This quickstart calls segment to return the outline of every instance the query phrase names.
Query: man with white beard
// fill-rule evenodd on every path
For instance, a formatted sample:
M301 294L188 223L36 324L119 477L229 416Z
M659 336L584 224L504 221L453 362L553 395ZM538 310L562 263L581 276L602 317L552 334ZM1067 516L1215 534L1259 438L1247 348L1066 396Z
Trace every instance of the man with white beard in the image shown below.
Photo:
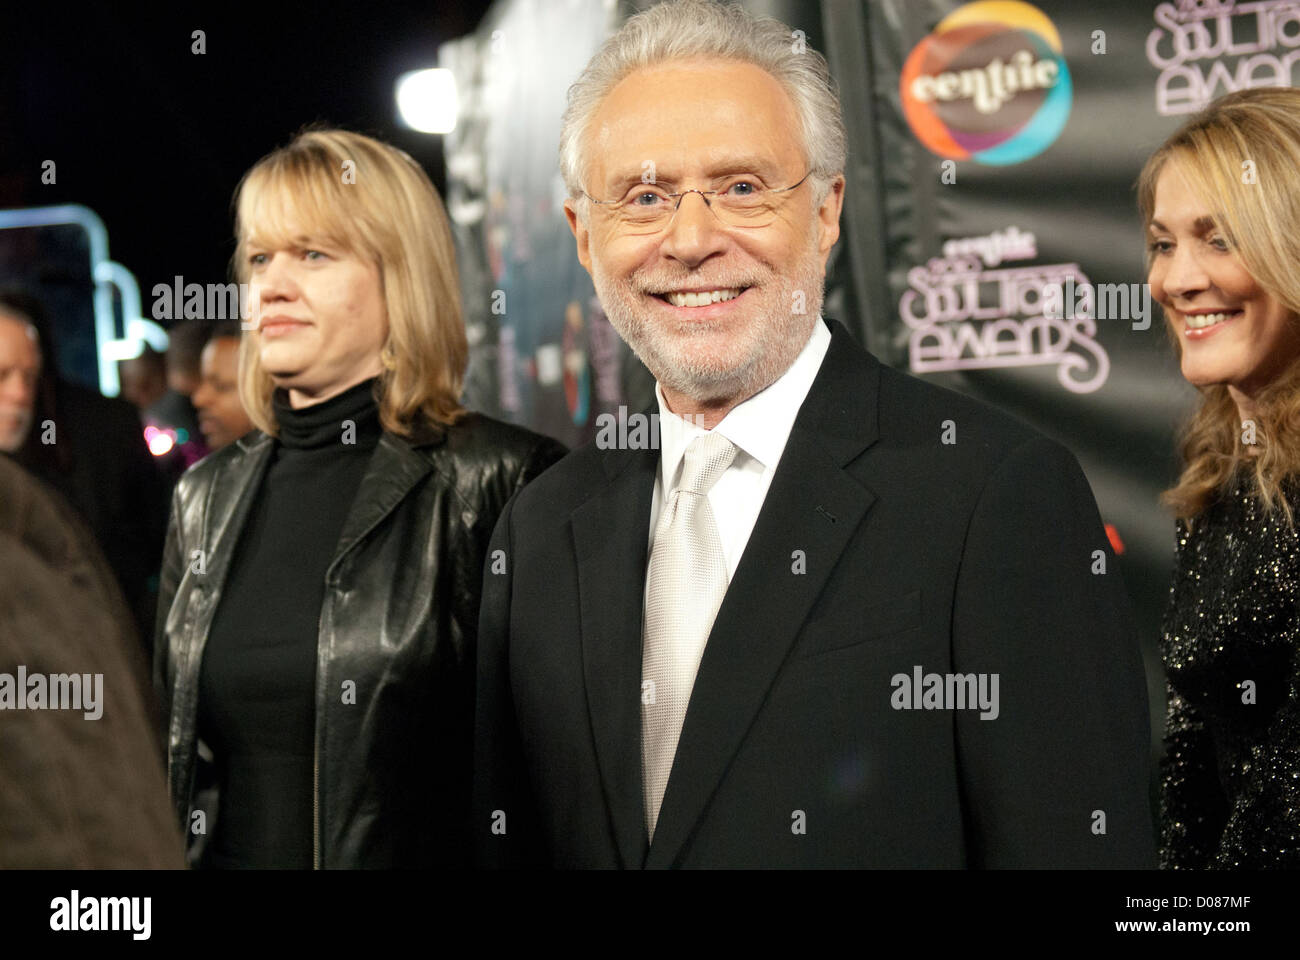
M1146 867L1155 864L1149 785L1149 718L1143 668L1119 574L1095 575L1093 566L1115 562L1087 482L1068 450L988 406L889 369L861 348L842 324L820 317L826 261L838 238L847 145L838 102L823 57L793 40L791 27L732 8L687 0L648 8L607 41L570 89L560 148L569 225L609 320L657 379L658 449L595 443L575 451L514 498L498 522L489 552L479 627L475 831L481 865L579 867ZM999 705L929 703L900 710L890 679L915 673L996 678Z

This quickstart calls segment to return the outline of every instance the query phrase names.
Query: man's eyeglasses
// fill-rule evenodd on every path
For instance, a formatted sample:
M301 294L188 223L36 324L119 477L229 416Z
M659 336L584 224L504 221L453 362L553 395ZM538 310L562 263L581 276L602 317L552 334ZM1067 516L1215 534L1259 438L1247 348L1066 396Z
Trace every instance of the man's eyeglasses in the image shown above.
M633 185L622 199L600 201L583 192L586 199L608 211L621 226L634 229L657 230L667 226L680 206L683 197L689 193L698 193L721 222L734 227L761 227L769 225L775 218L785 198L811 176L811 171L791 187L776 189L766 188L756 176L741 175L728 178L715 190L688 190L673 194L657 184L638 183Z

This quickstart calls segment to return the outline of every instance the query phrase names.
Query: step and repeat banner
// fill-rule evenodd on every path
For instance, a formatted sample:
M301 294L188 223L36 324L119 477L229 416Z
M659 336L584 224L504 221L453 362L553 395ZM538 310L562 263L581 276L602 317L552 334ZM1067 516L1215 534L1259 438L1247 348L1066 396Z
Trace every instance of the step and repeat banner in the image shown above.
M1155 643L1173 560L1174 520L1156 501L1178 474L1177 433L1198 395L1179 375L1175 349L1145 283L1145 241L1136 206L1135 181L1146 159L1178 125L1219 95L1247 87L1296 84L1300 44L1300 4L1290 0L1251 2L1114 0L958 3L947 0L861 0L823 5L827 56L841 88L851 141L847 224L863 341L881 358L903 370L995 403L1059 440L1076 454L1089 477L1135 604L1151 667L1153 711L1164 701Z
M1089 477L1135 604L1151 669L1154 714L1164 702L1155 644L1172 563L1175 527L1156 499L1178 474L1177 431L1197 397L1179 374L1173 345L1145 285L1144 240L1133 187L1144 160L1178 124L1218 95L1245 87L1295 84L1300 53L1300 1L1116 0L957 3L950 0L829 0L747 4L755 12L779 17L826 55L839 85L851 144L843 231L828 278L826 313L844 321L885 363L1000 406L1069 446ZM473 404L577 444L592 438L597 414L650 401L653 382L614 334L578 261L564 217L556 151L565 90L597 46L635 7L583 0L550 4L512 0L494 6L476 34L442 48L440 63L456 71L461 93L462 121L448 140L450 209L457 231L474 356L470 387Z

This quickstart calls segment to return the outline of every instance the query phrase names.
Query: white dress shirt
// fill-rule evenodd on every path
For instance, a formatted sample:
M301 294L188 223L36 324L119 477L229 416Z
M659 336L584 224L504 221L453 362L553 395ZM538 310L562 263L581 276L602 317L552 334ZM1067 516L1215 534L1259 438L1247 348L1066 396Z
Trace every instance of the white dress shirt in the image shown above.
M756 521L798 413L821 366L831 339L830 331L819 316L808 341L786 372L768 387L736 406L713 429L740 448L735 460L707 493L726 561L728 583L732 579ZM649 545L652 549L659 514L680 475L685 450L696 437L708 431L670 411L657 381L655 390L659 411L660 459L652 501L649 525Z

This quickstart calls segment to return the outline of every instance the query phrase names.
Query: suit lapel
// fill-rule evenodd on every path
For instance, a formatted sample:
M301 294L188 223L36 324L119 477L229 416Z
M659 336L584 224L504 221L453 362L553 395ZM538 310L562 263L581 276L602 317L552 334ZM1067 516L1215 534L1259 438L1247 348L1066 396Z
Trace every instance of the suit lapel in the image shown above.
M211 482L206 521L209 547L205 580L217 596L222 590L234 553L254 500L269 467L275 446L273 437L260 433L238 441L246 459L227 465L220 476ZM418 434L414 443L384 432L369 462L356 497L347 516L330 569L392 510L432 467L430 457L416 448L435 443L441 438L437 433ZM208 621L200 625L199 636L205 638L211 617L215 612L214 604L207 609Z
M658 460L658 449L606 451L604 463L610 483L571 515L577 556L584 679L599 768L622 867L636 867L643 863L647 841L642 800L640 695L643 597L645 585L650 508Z
M386 431L382 435L369 461L358 490L344 523L334 557L326 574L327 581L341 559L392 511L419 481L434 469L430 457L405 440Z
M222 461L220 470L208 485L203 514L203 565L201 575L196 576L195 587L205 599L199 608L186 650L186 663L201 662L217 606L213 599L221 597L236 548L255 496L269 467L275 444L273 438L259 431L236 441L242 454L240 459ZM183 666L180 674L186 675L190 672ZM184 561L188 564L194 559L187 556Z
M820 370L794 424L765 501L714 624L699 667L654 838L645 863L648 868L673 866L760 708L801 627L848 542L875 499L875 495L843 469L877 438L878 362L854 343L841 324L832 324L832 340ZM804 551L807 573L793 574L794 550ZM638 592L634 608L642 610ZM644 564L637 582L644 583ZM641 663L638 644L635 667Z
M233 556L256 494L269 467L275 442L270 436L260 432L238 441L244 457L236 461L223 461L221 473L214 477L208 488L208 501L205 511L205 541L208 551L205 581L217 596L223 588ZM209 612L215 612L215 606Z

